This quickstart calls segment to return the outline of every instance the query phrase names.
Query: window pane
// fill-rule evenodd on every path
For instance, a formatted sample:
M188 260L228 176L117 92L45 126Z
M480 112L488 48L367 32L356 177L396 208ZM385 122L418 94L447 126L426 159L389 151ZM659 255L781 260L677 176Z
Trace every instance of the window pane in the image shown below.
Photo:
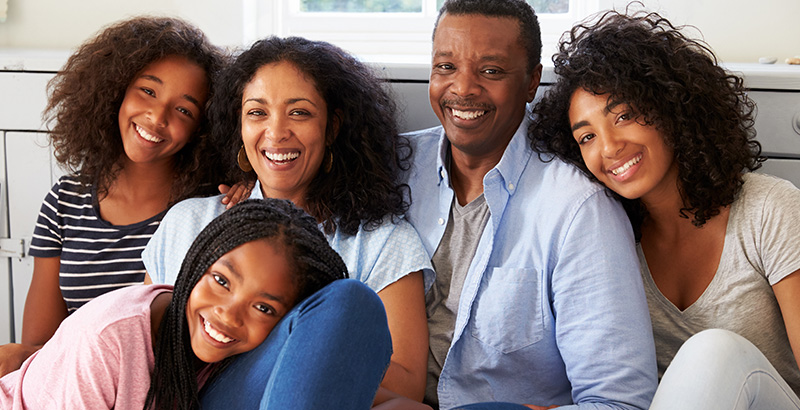
M526 0L534 9L537 14L543 14L547 13L551 14L564 13L569 13L569 0ZM443 4L445 0L436 0L436 9L439 10Z
M301 0L301 12L347 12L368 13L421 12L422 8L422 0Z

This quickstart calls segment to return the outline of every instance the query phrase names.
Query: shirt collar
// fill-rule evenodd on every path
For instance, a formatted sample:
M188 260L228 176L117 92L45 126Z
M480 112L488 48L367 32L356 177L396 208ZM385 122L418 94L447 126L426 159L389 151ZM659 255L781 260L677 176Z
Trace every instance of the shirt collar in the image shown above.
M490 173L497 170L505 182L505 186L508 191L513 194L524 169L532 153L527 135L527 131L531 120L528 113L526 114L507 147L500 161ZM444 181L449 184L448 159L448 151L450 144L446 137L444 129L442 127L439 142L436 171L438 175L439 185Z

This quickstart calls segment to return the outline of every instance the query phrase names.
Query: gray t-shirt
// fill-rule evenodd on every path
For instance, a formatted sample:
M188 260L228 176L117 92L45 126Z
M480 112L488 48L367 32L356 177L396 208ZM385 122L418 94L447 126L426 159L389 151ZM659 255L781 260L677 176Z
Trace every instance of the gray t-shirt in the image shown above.
M648 268L640 246L638 250L646 293L654 331L659 377L661 377L682 344L693 334L708 328L720 328L732 331L746 338L759 348L795 392L800 395L800 371L792 352L779 306L771 286L800 268L800 191L788 181L762 174L749 173L744 175L744 186L730 209L723 249L717 272L705 291L691 306L681 311L657 290Z
M437 389L439 377L453 337L460 296L468 270L476 251L481 236L490 217L489 209L483 194L462 207L454 198L444 234L432 259L436 280L426 296L426 302L429 330L429 352L427 382L425 397L425 403L438 405Z

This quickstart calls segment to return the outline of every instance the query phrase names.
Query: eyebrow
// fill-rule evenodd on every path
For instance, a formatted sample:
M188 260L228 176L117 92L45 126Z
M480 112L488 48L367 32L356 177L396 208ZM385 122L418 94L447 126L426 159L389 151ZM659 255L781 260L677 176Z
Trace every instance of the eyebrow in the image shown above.
M234 266L227 260L221 258L217 261L227 267L233 277L234 276L241 283L243 279L242 276ZM271 294L266 292L260 292L259 295L260 296L270 300L276 301L280 303L286 307L288 305L284 298L280 296Z
M294 98L286 99L285 102L287 105L296 103L301 101L305 101L316 107L318 106L314 102L307 98L297 97L299 98ZM255 102L261 104L267 104L266 100L262 98L247 98L243 103L243 105L249 102Z
M140 78L152 81L157 83L160 85L164 84L163 80L156 76L148 74L142 74ZM197 108L202 110L201 105L197 99L192 96L187 94L183 94L182 97L186 100L194 104Z
M581 128L589 125L589 122L587 121L580 121L572 125L571 130L573 132Z

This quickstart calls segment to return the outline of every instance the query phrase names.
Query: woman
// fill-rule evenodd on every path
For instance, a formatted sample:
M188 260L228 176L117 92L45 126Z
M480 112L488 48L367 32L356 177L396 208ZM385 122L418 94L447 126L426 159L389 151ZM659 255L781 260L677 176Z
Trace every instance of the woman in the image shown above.
M713 53L703 43L688 38L659 14L636 13L629 17L613 11L603 14L596 22L581 24L572 29L553 59L559 80L534 110L539 119L529 130L532 146L544 156L552 153L573 164L617 194L624 203L639 242L640 261L653 325L659 370L664 375L651 408L711 409L720 408L800 408L797 395L800 390L800 297L800 230L794 229L800 222L800 191L790 183L771 176L751 173L763 161L753 127L754 105L744 91L742 80L719 67Z
M392 360L376 399L376 405L397 395L420 401L424 392L427 351L427 327L424 306L424 289L433 281L429 259L416 232L402 217L407 208L404 187L397 178L409 153L408 143L397 134L394 115L395 107L379 81L365 65L332 44L297 38L272 37L258 42L237 57L234 62L221 76L209 110L213 139L228 141L230 162L237 158L241 177L257 179L250 198L287 198L316 218L334 249L341 254L353 278L359 279L377 292L385 306L394 349ZM148 273L158 282L172 283L182 251L202 226L225 209L219 198L186 200L170 211L143 254ZM238 361L212 388L216 392L227 392L231 396L207 395L205 405L214 408L229 397L241 398L234 389L253 386L255 380L266 380L257 371L257 350ZM234 373L241 376L247 383L235 381ZM229 383L226 388L215 388L222 383ZM187 228L186 220L196 222Z

